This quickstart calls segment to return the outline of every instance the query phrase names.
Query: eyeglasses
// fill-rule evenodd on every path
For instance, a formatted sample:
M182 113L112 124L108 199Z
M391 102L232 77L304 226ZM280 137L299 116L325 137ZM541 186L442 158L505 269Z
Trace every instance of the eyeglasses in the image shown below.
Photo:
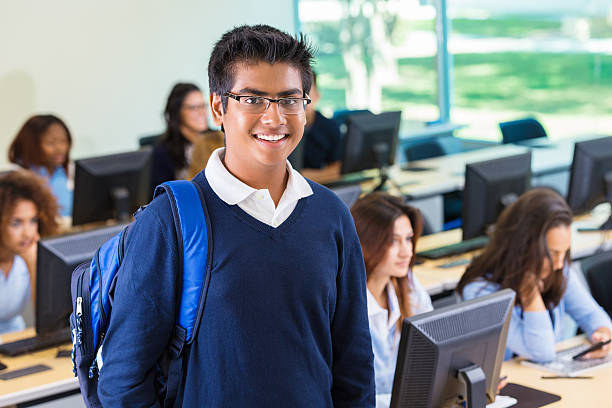
M243 95L237 95L227 92L223 95L238 101L239 105L238 105L243 112L255 114L263 114L269 107L271 103L277 103L279 108L279 112L284 115L297 115L305 112L305 106L311 102L310 98L306 97L299 98L295 97L279 98L276 99L259 96Z

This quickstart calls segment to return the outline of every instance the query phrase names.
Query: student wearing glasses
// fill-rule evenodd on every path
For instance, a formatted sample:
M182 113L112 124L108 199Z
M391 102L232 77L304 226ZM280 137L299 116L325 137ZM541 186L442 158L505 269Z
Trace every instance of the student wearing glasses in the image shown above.
M208 67L211 110L215 123L223 128L227 146L212 153L205 169L193 179L203 190L211 224L213 249L211 278L202 319L192 345L186 350L182 380L174 406L247 407L289 406L294 407L373 407L375 394L372 350L367 318L365 272L360 245L349 210L332 192L303 178L286 160L303 135L311 78L312 51L303 38L297 39L268 25L240 26L224 34L212 51ZM167 348L175 324L177 281L177 245L170 206L166 197L158 197L139 216L130 233L115 292L113 312L101 355L104 364L100 372L98 392L104 407L158 406L155 383L157 362Z
M351 211L363 251L367 277L367 305L370 330L374 355L376 394L391 394L400 339L402 321L407 317L433 310L431 299L416 277L412 273L414 249L423 229L423 219L419 210L404 203L401 198L392 196L386 193L375 192L361 198L352 206Z
M458 284L457 291L466 300L491 293L506 288L511 288L517 293L516 302L510 324L505 358L509 359L516 355L541 362L552 361L555 356L555 343L562 340L564 313L569 314L578 324L593 343L610 339L612 324L608 315L596 302L570 266L569 252L571 239L572 212L563 198L552 189L536 188L524 194L514 203L504 210L497 221L489 243L482 254L473 260ZM605 357L612 349L608 344L603 349L589 353L586 358Z
M200 171L213 150L223 145L223 136L221 132L209 130L207 119L207 103L201 90L195 85L191 83L177 83L172 89L168 97L164 113L166 124L166 130L154 147L152 159L152 188L166 181L178 179L190 179Z

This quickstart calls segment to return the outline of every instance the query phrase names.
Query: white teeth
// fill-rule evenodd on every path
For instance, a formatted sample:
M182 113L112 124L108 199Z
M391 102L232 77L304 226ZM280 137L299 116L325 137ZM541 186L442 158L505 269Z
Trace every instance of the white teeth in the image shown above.
M285 135L271 135L257 134L256 137L263 140L268 141L277 141L285 137Z

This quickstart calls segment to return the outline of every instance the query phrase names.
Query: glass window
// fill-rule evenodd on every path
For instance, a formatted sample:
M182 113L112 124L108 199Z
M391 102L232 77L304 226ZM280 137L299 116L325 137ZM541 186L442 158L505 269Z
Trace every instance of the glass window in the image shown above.
M307 34L318 50L315 67L318 83L322 96L318 108L330 117L335 110L354 109L369 109L375 112L394 110L403 110L404 126L417 122L436 121L439 117L437 102L436 48L435 23L436 11L433 5L417 0L300 0L298 4L301 30Z
M449 50L453 57L454 98L452 104L451 117L453 122L469 125L459 132L460 136L492 140L502 139L497 123L532 116L541 121L550 139L556 139L589 134L609 134L612 127L612 22L612 1L565 2L538 2L519 0L511 3L473 0L448 2L448 12L452 27L449 42Z

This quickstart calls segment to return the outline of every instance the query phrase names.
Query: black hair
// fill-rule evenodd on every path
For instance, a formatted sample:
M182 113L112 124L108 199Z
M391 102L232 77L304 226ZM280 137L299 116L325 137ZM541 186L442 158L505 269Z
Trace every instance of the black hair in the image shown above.
M294 37L273 27L266 25L243 25L226 32L215 45L210 58L208 67L209 87L210 92L222 96L223 108L227 108L227 97L224 96L226 92L230 91L234 83L235 66L240 63L253 64L263 61L272 64L279 62L287 63L300 71L304 94L310 92L312 81L312 70L311 66L314 52L312 47L302 33L298 37Z
M176 168L182 168L186 166L187 162L185 155L185 148L189 142L182 134L180 130L181 120L180 112L185 99L189 93L196 91L201 92L200 88L191 83L177 83L172 89L168 97L164 113L164 118L166 122L166 130L159 142L166 145L171 158L174 163Z

